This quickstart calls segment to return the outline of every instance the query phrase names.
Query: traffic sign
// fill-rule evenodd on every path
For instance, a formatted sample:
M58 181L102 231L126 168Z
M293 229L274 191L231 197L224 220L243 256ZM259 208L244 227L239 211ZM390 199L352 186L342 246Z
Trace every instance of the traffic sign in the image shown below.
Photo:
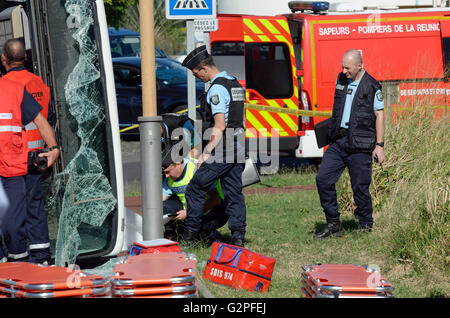
M216 19L196 19L198 20L194 20L194 27L195 31L200 32L213 32L218 30L218 20Z
M210 19L216 17L216 0L165 0L166 12L166 19L184 19L188 20L195 19Z

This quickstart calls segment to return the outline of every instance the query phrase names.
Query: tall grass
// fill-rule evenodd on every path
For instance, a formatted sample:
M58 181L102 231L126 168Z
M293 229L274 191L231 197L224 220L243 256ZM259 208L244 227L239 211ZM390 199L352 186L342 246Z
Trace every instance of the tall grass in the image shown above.
M387 127L385 135L385 147L386 159L382 168L374 165L371 189L374 208L375 230L384 233L385 240L381 243L396 262L410 265L417 274L426 274L445 284L450 285L450 153L450 117L448 112L437 118L431 109L424 107L417 107L403 116L394 124ZM344 214L353 213L354 207L348 174L345 173L338 186L340 205Z

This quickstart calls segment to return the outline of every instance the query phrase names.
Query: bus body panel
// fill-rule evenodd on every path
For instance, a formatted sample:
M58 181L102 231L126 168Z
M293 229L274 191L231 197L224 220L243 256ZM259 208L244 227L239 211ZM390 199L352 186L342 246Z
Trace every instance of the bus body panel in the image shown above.
M24 37L27 51L28 70L42 77L45 83L50 87L51 99L55 116L55 132L58 142L61 146L61 156L53 168L53 176L46 181L48 189L45 193L50 239L51 251L57 265L73 264L80 260L116 255L122 250L124 225L124 197L121 151L115 90L107 25L103 1L77 0L62 1L56 0L41 1L32 0L21 3L13 2L5 4L0 13L0 46L9 38Z

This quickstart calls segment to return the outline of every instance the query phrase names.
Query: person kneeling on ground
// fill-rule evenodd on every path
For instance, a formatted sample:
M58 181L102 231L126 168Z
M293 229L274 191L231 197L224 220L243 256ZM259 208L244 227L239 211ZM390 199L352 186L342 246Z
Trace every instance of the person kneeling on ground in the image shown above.
M171 147L163 152L162 165L162 169L164 177L162 193L163 205L163 214L171 219L165 225L164 237L173 240L178 240L178 236L183 233L184 227L184 221L187 215L186 208L185 190L196 172L198 160L191 158L185 158L173 159L171 155ZM204 206L200 233L202 238L209 244L215 241L221 241L221 234L216 230L227 223L229 217L225 212L225 205L223 201L223 196L220 185L220 180L207 193Z

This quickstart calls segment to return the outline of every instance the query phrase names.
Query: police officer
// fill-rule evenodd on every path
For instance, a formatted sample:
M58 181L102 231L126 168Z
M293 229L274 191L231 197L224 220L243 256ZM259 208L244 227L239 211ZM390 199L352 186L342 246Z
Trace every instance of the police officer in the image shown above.
M189 150L189 156L193 158L197 158L201 147L201 133L195 129L193 120L188 117L186 113L166 113L161 115L162 117L161 127L162 143L162 151L167 147L171 147L175 145L179 148L180 152L185 151L185 155Z
M162 163L162 167L165 178L163 182L163 215L169 219L165 226L165 230L164 237L173 240L177 240L179 234L181 234L184 228L184 221L186 217L186 203L185 194L187 186L192 179L197 169L198 160L194 158L184 158L172 156L170 147L163 152ZM200 232L202 238L209 244L215 241L220 241L222 235L216 230L226 224L228 217L225 212L225 205L223 201L223 194L219 179L207 193L203 210Z
M220 178L226 206L226 212L229 216L228 226L231 232L231 244L244 246L246 223L246 209L244 197L242 193L242 183L241 179L245 160L245 143L244 112L245 92L237 79L218 69L215 65L212 57L204 45L195 49L187 55L182 64L193 72L194 76L206 83L210 82L210 87L201 99L201 108L204 113L203 126L205 145L199 159L200 166L186 190L187 215L185 222L185 230L182 238L187 242L191 242L197 240L200 227L206 191Z
M40 112L42 108L36 100L27 92L22 84L0 77L0 89L2 96L0 104L0 178L10 204L1 222L3 239L7 249L7 254L0 247L0 261L28 261L28 250L27 237L24 226L26 217L26 193L25 176L28 171L28 149L26 136L22 127L32 122L36 125L44 141L49 147L49 151L39 154L40 157L47 157L48 167L52 166L59 156L60 151L52 128Z
M44 143L35 124L30 122L25 127L29 153L29 164L28 173L25 178L27 195L27 207L26 230L28 235L29 251L29 262L44 264L50 262L50 247L47 217L45 209L41 185L43 174L33 163L34 159L44 148ZM26 54L23 42L19 39L11 39L5 42L3 51L1 57L2 64L7 72L4 76L7 79L23 84L25 88L39 103L42 107L41 113L47 120L49 112L50 92L49 87L44 83L40 77L30 72L25 68Z
M346 166L349 172L354 198L357 207L353 214L358 220L360 229L370 232L373 225L371 195L369 189L372 177L372 157L381 164L385 160L384 147L384 104L380 84L363 69L363 63L361 53L357 50L352 49L344 53L342 61L342 71L338 76L336 83L332 118L328 128L328 134L332 141L324 154L316 179L317 186L321 204L326 216L327 225L323 230L316 234L315 238L320 239L332 236L343 236L344 230L339 219L340 215L338 207L335 185Z

